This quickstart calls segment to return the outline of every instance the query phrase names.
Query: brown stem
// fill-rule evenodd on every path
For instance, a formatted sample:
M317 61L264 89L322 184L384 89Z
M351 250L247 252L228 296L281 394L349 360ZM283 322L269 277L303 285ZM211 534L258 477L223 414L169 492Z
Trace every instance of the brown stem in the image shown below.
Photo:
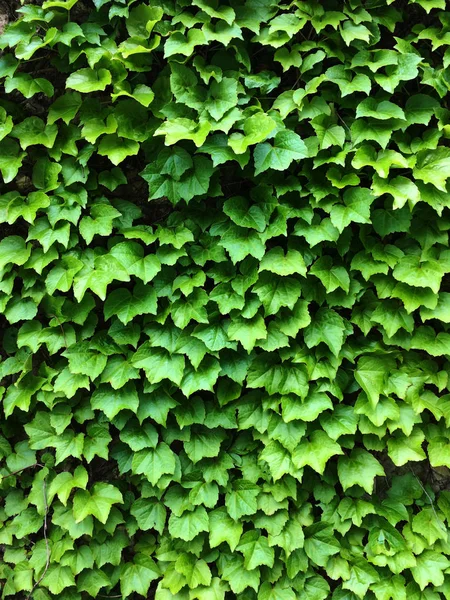
M13 476L27 469L39 466L39 467L43 468L45 466L39 463L35 463L31 465L29 465L27 466L17 470L7 475L3 476L3 479Z

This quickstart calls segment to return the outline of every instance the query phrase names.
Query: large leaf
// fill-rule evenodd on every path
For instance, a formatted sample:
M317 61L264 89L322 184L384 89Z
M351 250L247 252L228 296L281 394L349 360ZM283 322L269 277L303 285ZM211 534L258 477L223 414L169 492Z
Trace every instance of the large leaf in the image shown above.
M296 133L288 130L277 133L274 139L273 145L268 143L258 144L254 150L255 170L256 175L268 169L273 169L279 171L287 169L293 160L300 160L308 157L308 151L306 145Z
M353 450L349 456L340 457L338 461L338 474L340 482L345 490L355 485L361 486L367 493L371 494L373 490L375 477L384 475L384 469L375 457L365 450L357 448Z

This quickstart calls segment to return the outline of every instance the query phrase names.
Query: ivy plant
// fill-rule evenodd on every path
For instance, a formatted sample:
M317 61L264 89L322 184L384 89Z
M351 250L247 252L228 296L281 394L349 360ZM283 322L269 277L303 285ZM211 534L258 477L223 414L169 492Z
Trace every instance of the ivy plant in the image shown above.
M0 308L1 328L0 393L0 578L2 598L81 600L96 598L176 600L435 600L450 598L450 180L450 14L446 0L29 0L0 2Z

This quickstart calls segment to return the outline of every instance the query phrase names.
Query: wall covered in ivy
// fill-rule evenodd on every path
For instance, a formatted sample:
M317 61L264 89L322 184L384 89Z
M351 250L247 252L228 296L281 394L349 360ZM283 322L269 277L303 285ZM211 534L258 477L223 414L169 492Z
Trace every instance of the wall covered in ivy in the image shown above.
M0 580L3 598L46 600L105 598L175 600L434 600L450 599L450 330L450 186L450 110L450 17L445 0L228 0L35 0L0 3L0 192L0 398Z

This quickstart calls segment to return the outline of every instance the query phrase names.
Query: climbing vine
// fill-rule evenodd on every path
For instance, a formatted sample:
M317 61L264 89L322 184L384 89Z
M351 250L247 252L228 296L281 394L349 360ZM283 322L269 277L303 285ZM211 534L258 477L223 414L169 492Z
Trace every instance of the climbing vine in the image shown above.
M1 315L0 536L2 597L69 600L104 598L175 600L437 600L450 597L450 388L449 113L450 17L445 0L228 0L30 0L21 3L0 3L0 173L0 311Z

